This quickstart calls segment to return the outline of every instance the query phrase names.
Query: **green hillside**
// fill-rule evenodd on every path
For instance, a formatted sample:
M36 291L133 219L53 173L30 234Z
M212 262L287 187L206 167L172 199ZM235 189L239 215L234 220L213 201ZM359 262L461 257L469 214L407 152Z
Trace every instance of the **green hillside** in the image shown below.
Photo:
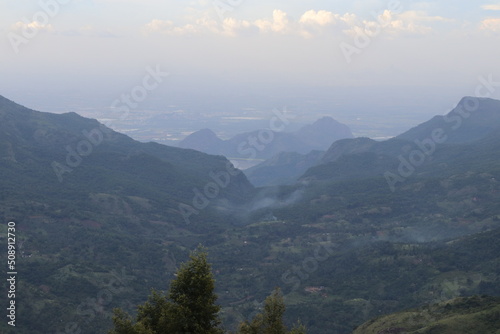
M398 136L396 138L411 141L417 139L421 140L430 136L435 129L443 129L447 136L447 143L453 144L474 142L483 138L497 129L500 121L500 114L498 111L500 107L500 101L488 98L464 97L451 112L444 116L436 116L430 120L419 125Z
M324 153L323 151L312 151L307 154L302 154L295 152L283 152L255 166L244 170L244 173L252 184L258 187L267 186L273 186L289 184L294 184L299 176L300 176L311 167L317 165Z
M491 99L477 98L463 98L455 109L445 116L438 116L396 137L386 141L378 142L365 138L348 139L335 142L325 154L321 164L312 167L304 173L301 179L306 181L323 180L341 181L375 177L390 174L389 178L399 186L402 181L410 176L423 175L427 177L451 175L458 172L470 169L481 170L488 163L495 164L499 157L498 142L498 135L500 128L500 101Z
M97 197L100 201L119 201L123 205L135 205L128 198L140 198L158 212L169 215L172 221L183 222L184 218L178 208L181 203L193 207L193 200L198 193L193 189L198 189L203 206L215 192L219 200L229 199L236 203L247 200L252 196L253 188L242 173L234 169L224 157L207 155L196 151L176 148L153 143L140 143L124 135L115 132L94 120L84 118L74 113L58 115L30 110L0 96L0 171L3 177L0 181L3 209L6 216L16 217L15 206L24 201L34 201L38 206L52 207L47 211L58 212L64 215L71 210L106 211L106 206L94 206Z
M200 201L188 224L179 212L179 203L195 206L195 189L204 194L207 184L217 184L212 175L229 172L226 158L155 144L144 144L100 126L98 122L72 114L57 115L32 111L0 97L0 216L5 223L0 225L0 246L6 249L7 221L15 220L18 269L18 325L13 332L4 321L0 323L1 333L32 334L61 333L104 333L112 327L112 308L119 307L130 313L147 300L151 288L166 290L178 267L201 242L207 249L216 280L216 290L222 310L222 320L228 332L260 311L264 300L277 286L281 287L287 308L285 321L289 327L297 319L301 319L310 334L347 334L368 320L399 311L456 298L477 295L500 296L500 205L500 136L495 130L476 142L443 145L436 149L428 163L419 167L392 191L382 173L397 167L377 160L385 148L345 155L332 162L340 167L332 172L325 163L325 177L314 176L293 185L254 189L242 174L234 175L204 207ZM102 129L103 141L97 145L59 181L51 165L54 161L67 165L68 146L78 149L82 140L90 140L81 132ZM404 140L391 140L387 156L392 159Z
M400 312L372 320L358 327L352 334L399 334L404 333L413 334L495 334L500 333L500 298L496 298L484 296L474 296L466 298L458 298L412 310Z

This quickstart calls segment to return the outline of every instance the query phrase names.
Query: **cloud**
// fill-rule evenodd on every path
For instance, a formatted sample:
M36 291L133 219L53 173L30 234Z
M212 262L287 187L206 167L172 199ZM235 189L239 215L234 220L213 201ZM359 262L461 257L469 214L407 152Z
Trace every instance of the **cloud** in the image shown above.
M48 24L43 25L36 21L28 22L29 21L21 22L23 21L19 21L17 22L11 26L11 31L18 32L27 32L40 31L53 32L54 30L52 25Z
M147 24L143 27L143 31L147 34L149 33L162 32L167 32L175 28L173 21L167 20L166 21L157 19L153 19L152 21Z
M439 16L429 16L423 11L408 11L401 13L397 13L386 10L370 20L363 20L354 14L346 13L342 15L324 10L308 10L301 15L298 20L291 19L286 12L275 8L271 18L265 18L252 21L227 18L221 21L213 19L206 13L197 19L192 19L193 23L177 26L173 21L154 19L143 27L143 32L147 34L157 33L171 35L200 34L216 34L234 37L246 34L267 34L294 35L311 38L329 33L343 33L349 35L357 35L361 33L372 35L378 30L383 29L394 35L399 33L426 34L432 31L431 24L438 21L451 21Z
M389 10L385 10L377 16L372 18L372 20L364 20L358 24L353 24L347 29L343 31L350 36L357 36L361 34L369 36L378 35L382 30L386 34L393 36L403 34L422 35L430 33L433 29L429 24L430 22L445 21L451 21L447 19L439 16L428 16L424 11L407 11L400 13L396 13Z
M480 27L481 30L484 30L496 32L500 32L500 19L498 18L489 18L491 19L486 19L481 22Z
M340 15L325 11L308 11L302 15L298 21L290 19L287 13L279 9L275 9L272 14L272 18L263 18L252 21L244 20L239 20L231 17L223 19L222 21L213 19L206 15L202 15L201 18L191 20L195 23L177 26L171 21L165 21L157 19L151 21L142 28L143 32L147 34L157 33L170 35L193 34L216 34L234 37L246 34L292 34L301 35L305 37L311 37L320 33L322 29L333 24L342 19Z
M355 15L349 13L342 15L323 10L317 11L313 10L309 10L302 15L298 21L299 34L305 38L310 38L327 33L332 33L335 28L339 29L344 25L348 25L356 23L359 21Z
M25 20L14 23L10 28L10 31L16 33L20 34L24 36L33 36L41 32L45 32L49 33L53 35L72 36L82 36L104 38L117 38L120 37L108 29L104 30L100 30L90 25L86 25L75 29L56 29L50 24L42 24L37 21L30 22Z
M288 17L287 13L277 9L273 11L273 19L271 20L262 19L254 21L254 25L259 28L259 31L266 33L270 32L281 33L285 33L290 31L290 21Z
M492 4L488 5L484 5L480 7L485 10L496 11L500 11L500 4Z
M177 26L171 21L166 21L155 19L150 22L143 27L143 32L147 34L158 33L170 35L201 34L215 34L235 37L242 34L249 33L277 33L281 34L290 33L292 24L286 13L280 10L274 10L272 19L259 19L252 22L245 20L238 20L230 17L220 21L213 19L206 15L193 21L195 23Z
M334 22L339 19L340 15L330 12L323 10L318 11L310 10L302 15L299 21L300 24L307 25L314 25L325 26L336 23Z
M237 20L233 18L225 18L222 24L222 33L225 35L234 37L238 35L241 35L244 31L248 32L252 31L254 27L253 26L249 21L243 20Z

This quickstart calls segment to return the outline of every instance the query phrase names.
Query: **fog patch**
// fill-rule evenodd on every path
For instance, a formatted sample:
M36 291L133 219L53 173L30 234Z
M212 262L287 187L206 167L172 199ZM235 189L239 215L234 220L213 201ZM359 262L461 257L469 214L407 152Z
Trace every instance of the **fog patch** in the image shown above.
M217 206L219 210L229 214L237 219L239 223L245 224L262 217L273 216L277 221L281 217L276 217L270 210L281 208L297 203L304 197L304 189L297 189L290 193L286 194L278 187L271 187L269 188L265 188L258 192L254 199L245 204L239 205L219 202Z

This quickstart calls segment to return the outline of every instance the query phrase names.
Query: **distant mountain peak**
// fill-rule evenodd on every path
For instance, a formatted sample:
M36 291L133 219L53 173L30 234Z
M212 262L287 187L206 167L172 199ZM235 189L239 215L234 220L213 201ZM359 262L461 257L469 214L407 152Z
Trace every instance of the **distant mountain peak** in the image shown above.
M489 98L480 98L467 96L462 98L455 108L446 115L442 116L435 116L430 120L419 125L398 136L396 138L412 141L416 139L421 140L429 137L435 129L441 129L445 132L448 144L473 142L482 139L490 133L496 130L500 123L500 101Z
M4 113L7 112L22 112L26 113L27 112L31 110L29 109L24 107L9 99L4 97L5 96L0 95L0 112Z
M495 99L483 97L465 96L461 98L461 99L457 105L458 106L471 103L471 102L478 101L495 101Z
M272 141L264 143L258 142L255 148L249 142L249 138L261 138L261 130L257 130L245 133L238 134L231 138L226 140L221 139L209 129L205 129L194 132L188 136L178 144L178 147L184 148L188 148L211 154L223 155L227 157L237 158L268 159L281 152L294 152L306 154L312 150L325 150L335 141L341 139L354 137L348 126L339 122L328 116L324 116L312 123L304 126L298 130L293 132L284 132L274 131Z
M340 124L339 122L334 119L330 116L323 116L314 122L313 125L316 124Z
M341 126L342 124L333 118L329 116L323 116L315 121L314 123L303 126L301 129L313 127L330 126Z
M182 140L178 145L178 147L183 148L188 148L197 150L203 152L218 154L217 147L223 142L211 129L205 128L192 133Z
M310 144L315 149L323 149L330 146L336 140L348 138L355 138L348 126L337 121L329 116L325 116L312 123L314 124L305 125L294 134L303 141Z
M187 137L185 138L192 137L206 137L215 138L219 139L217 135L212 130L208 128L205 128L194 132Z

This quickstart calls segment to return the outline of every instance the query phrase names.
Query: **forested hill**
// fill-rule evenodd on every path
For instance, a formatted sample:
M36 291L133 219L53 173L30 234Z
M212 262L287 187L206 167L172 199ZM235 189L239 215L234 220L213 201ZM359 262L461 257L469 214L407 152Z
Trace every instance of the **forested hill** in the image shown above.
M497 297L477 296L465 298L458 298L446 301L436 304L429 305L416 309L400 312L369 321L356 329L352 334L401 334L405 333L410 334L430 334L434 333L445 334L460 334L497 333L500 328L500 298Z
M455 173L471 170L478 171L491 168L500 160L499 150L500 144L499 136L500 130L500 101L492 99L464 97L451 112L444 116L437 116L392 139L380 142L366 138L346 139L335 142L324 155L321 162L307 170L300 179L310 181L318 180L322 182L326 180L336 181L360 179L384 176L393 189L402 186L408 177L422 176L427 177L449 176Z
M199 189L201 206L205 206L206 200L216 193L218 200L228 200L237 203L247 200L252 194L253 188L244 175L238 171L222 156L213 156L192 150L183 149L152 143L141 143L114 131L94 120L82 117L74 113L58 114L44 113L28 109L0 96L0 171L2 175L0 182L4 205L25 201L34 201L41 206L50 207L52 212L59 211L63 216L72 210L98 210L94 203L101 200L117 201L119 206L130 206L131 196L136 202L147 203L158 211L168 215L172 220L182 222L183 216L178 208L181 202L188 213L201 208L194 208L193 200L198 193L193 189Z

